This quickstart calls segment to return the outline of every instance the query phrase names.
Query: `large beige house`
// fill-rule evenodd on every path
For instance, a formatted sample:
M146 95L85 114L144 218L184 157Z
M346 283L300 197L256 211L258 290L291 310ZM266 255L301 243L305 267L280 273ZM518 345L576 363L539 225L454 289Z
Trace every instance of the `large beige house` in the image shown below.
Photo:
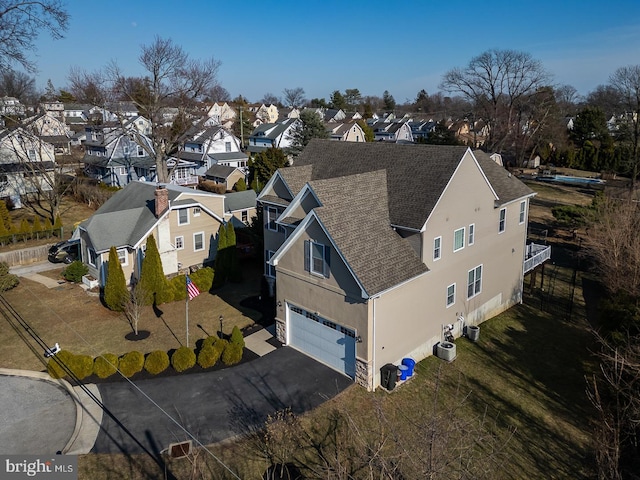
M466 147L337 142L313 139L296 161L295 166L278 170L257 198L264 211L265 253L265 274L275 296L277 338L353 378L368 389L375 389L381 382L380 368L389 363L398 364L408 356L418 361L430 355L448 332L460 337L465 326L475 326L521 301L527 253L532 251L526 246L528 205L534 192L481 152L475 153Z
M160 255L164 271L167 275L185 271L188 267L195 267L212 262L217 252L217 233L220 225L233 219L236 212L247 211L247 216L255 212L255 197L248 196L243 192L221 195L192 189L172 184L162 184L134 181L113 196L87 220L80 225L78 235L80 239L82 261L88 265L90 274L104 286L110 247L115 246L128 283L139 276L147 239L153 233ZM234 225L239 228L244 224L235 220Z

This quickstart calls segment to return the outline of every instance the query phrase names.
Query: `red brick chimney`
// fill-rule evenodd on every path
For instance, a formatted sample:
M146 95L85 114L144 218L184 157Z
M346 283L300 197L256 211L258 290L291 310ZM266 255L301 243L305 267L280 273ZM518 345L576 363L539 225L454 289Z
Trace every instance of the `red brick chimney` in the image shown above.
M168 191L164 186L158 185L155 190L155 214L158 219L169 207L169 195Z

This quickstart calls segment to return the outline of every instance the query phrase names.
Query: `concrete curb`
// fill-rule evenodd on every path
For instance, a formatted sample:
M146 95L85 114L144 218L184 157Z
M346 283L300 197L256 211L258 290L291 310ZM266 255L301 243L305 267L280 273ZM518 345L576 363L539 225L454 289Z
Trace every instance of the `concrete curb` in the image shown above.
M83 427L83 412L85 409L90 410L84 405L76 392L70 383L63 379L53 379L48 373L25 370L0 368L0 375L11 376L19 376L41 380L56 384L64 388L68 393L73 401L76 408L76 420L74 430L71 437L62 451L63 454L71 454L70 449L77 441ZM97 398L101 401L99 391L94 384L87 385ZM87 453L89 451L77 451L72 454ZM98 426L100 425L102 417L102 410L98 407L100 410L100 419Z

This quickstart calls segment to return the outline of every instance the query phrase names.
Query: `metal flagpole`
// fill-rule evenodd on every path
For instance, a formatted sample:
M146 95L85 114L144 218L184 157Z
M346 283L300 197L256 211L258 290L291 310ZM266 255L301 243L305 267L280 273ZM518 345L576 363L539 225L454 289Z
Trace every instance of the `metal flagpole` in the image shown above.
M186 302L186 346L189 347L189 328L188 311L189 299L189 295L187 291Z

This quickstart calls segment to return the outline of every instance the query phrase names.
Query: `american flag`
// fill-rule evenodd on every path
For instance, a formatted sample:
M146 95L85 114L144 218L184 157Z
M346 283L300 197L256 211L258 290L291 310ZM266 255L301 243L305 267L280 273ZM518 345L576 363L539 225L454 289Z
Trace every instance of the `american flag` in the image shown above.
M196 297L201 293L197 287L191 280L189 276L187 274L186 279L186 284L187 292L189 300L191 300Z

